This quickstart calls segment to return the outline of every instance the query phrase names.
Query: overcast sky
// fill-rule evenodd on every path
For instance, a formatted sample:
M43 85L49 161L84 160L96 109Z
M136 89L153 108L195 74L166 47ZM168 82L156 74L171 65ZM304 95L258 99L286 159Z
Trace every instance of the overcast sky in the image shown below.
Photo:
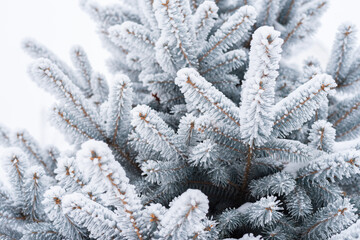
M94 68L102 71L107 75L104 62L108 54L102 47L96 33L95 25L86 13L81 10L77 0L1 0L0 15L0 27L1 31L0 44L0 122L12 129L25 128L41 143L50 144L62 142L64 137L47 123L46 112L54 101L52 97L36 86L27 75L27 69L32 60L19 48L23 38L33 38L44 44L65 61L69 63L69 50L73 44L81 44L86 51ZM325 62L333 41L336 29L341 22L352 22L360 26L359 0L331 0L330 7L322 19L322 27L315 37L316 49L312 53L318 54L318 58ZM99 0L99 2L105 3L111 0Z

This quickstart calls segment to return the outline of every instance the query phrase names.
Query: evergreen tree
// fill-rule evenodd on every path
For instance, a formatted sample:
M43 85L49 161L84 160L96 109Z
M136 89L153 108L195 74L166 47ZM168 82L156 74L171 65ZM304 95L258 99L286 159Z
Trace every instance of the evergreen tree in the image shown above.
M56 147L41 147L25 130L13 132L0 125L0 143L6 148L0 158L8 180L0 185L0 239L229 239L358 239L360 199L360 135L360 96L359 92L360 60L356 44L356 27L349 23L339 27L327 69L323 70L315 58L306 59L302 71L288 65L280 58L289 56L318 28L318 20L328 4L328 0L238 0L205 1L201 0L123 0L112 6L103 6L89 0L80 2L98 25L99 34L112 55L108 63L114 79L109 86L105 77L92 68L84 50L78 45L71 50L72 68L39 43L28 39L22 46L35 60L29 71L34 82L57 97L57 102L51 110L51 120L74 146L74 151L59 152Z

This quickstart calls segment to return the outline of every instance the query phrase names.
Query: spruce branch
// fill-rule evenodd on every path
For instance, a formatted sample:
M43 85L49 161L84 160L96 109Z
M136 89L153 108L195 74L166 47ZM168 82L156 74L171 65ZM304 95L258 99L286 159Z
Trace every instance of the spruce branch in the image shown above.
M65 190L59 186L53 186L45 192L43 202L44 210L50 220L57 231L58 231L64 236L68 236L73 239L81 240L86 233L82 228L77 225L70 219L68 215L63 212L62 205L62 201L65 194Z
M164 239L175 239L182 238L182 236L188 237L192 234L198 232L202 232L204 228L201 223L206 217L206 213L208 210L208 200L206 196L198 190L189 189L176 199L170 204L170 208L165 214L161 220L160 225L159 232L159 236Z
M314 32L314 27L317 25L313 23L323 14L323 13L328 5L328 0L317 0L315 1L304 1L304 5L300 8L298 10L295 15L287 25L287 29L286 27L283 32L282 30L282 34L284 41L284 49L286 49L292 44L293 44L305 34L310 32Z
M200 47L206 40L206 39L215 23L218 18L218 9L217 5L213 2L209 1L205 1L198 6L197 7L196 0L191 0L194 2L193 4L195 10L196 8L196 12L194 13L192 21L194 26L194 30L196 35L196 39Z
M307 181L311 181L325 184L329 181L334 182L337 180L341 180L344 178L349 178L356 175L360 172L359 166L359 153L355 151L351 151L344 153L337 153L323 156L317 159L317 161L312 162L307 166L299 170L298 175L298 179L303 179Z
M315 76L315 77L298 88L287 97L282 100L275 105L275 119L273 129L272 136L286 135L292 131L301 127L302 124L307 121L315 114L315 110L319 108L319 104L325 99L328 94L333 94L333 90L336 86L334 80L330 76L323 74Z
M159 0L154 2L155 16L159 24L159 28L161 29L161 36L170 39L169 43L171 44L170 48L173 56L181 56L181 58L177 59L176 68L179 69L183 65L187 65L191 67L195 67L197 65L197 61L195 51L193 47L194 41L194 29L189 28L189 25L191 13L190 5L188 0L183 0L179 1L173 0ZM177 8L180 11L176 11Z
M327 238L333 235L342 230L346 227L352 224L356 218L353 207L350 203L348 199L340 199L334 203L330 204L326 207L322 208L315 213L313 217L309 218L308 223L303 227L302 237L305 239L311 239L319 237L325 237Z
M199 59L200 63L206 60L210 62L224 51L228 49L241 39L242 37L246 35L255 22L256 14L255 9L251 6L244 6L239 9L230 17L223 24L210 38L207 45L202 49L201 56Z
M121 220L121 229L127 238L131 238L130 237L142 240L141 231L138 226L137 219L137 215L139 214L140 206L140 200L137 195L133 186L129 184L129 180L126 176L124 169L120 165L114 158L111 151L105 143L92 140L87 142L82 145L82 149L77 153L77 157L80 167L84 169L87 177L92 176L91 180L92 184L96 184L98 186L99 190L108 191L109 197L114 199L109 204L116 206L116 214L120 215Z
M350 64L352 60L352 55L356 45L356 33L357 31L355 26L351 24L343 24L338 28L338 32L333 47L330 59L328 63L327 70L328 74L332 75L339 88L341 86L343 81L349 70Z
M332 127L331 123L327 122L324 120L319 120L313 124L312 128L309 134L310 146L314 147L316 149L327 152L332 152L335 142L335 138L336 132L334 128Z
M181 151L181 147L178 146L175 140L175 132L170 128L166 124L157 114L155 111L144 105L136 106L131 112L132 116L132 121L131 123L135 130L142 138L147 139L154 149L159 149L161 154L163 158L170 160L175 160L179 158L187 158Z
M270 135L274 119L274 114L275 80L278 75L277 70L279 67L282 40L279 38L280 33L269 27L261 27L254 32L251 44L249 68L245 76L245 81L242 88L241 98L240 117L241 125L240 127L244 141L251 145L253 144L258 145L265 143Z
M107 112L106 121L106 129L107 135L113 144L124 145L129 131L130 120L129 116L131 108L133 94L130 80L127 76L123 75L118 75L115 79L109 95L109 104Z
M225 123L234 124L240 127L239 113L239 108L231 101L202 77L199 74L196 70L192 69L183 69L178 72L175 82L180 88L186 99L188 108L192 110L196 110L197 109L202 112L206 112L215 119L221 121Z
M58 98L68 103L68 106L73 113L81 114L84 118L92 127L94 132L98 133L98 138L102 139L106 138L104 131L96 120L98 119L96 111L93 105L85 99L77 87L71 83L69 79L65 76L57 66L50 61L46 59L41 59L32 65L31 71L34 81L49 92L53 92Z
M36 141L28 132L24 130L16 132L16 136L15 145L22 149L24 153L26 153L29 159L42 166L49 175L53 176L53 174L51 170L48 166L44 159L43 155L40 149L40 147Z
M111 211L97 203L87 198L79 193L72 193L64 197L62 201L62 206L64 213L72 219L79 226L87 228L90 233L90 238L101 239L121 239L127 235L124 236L122 231L116 222L117 222L119 217Z

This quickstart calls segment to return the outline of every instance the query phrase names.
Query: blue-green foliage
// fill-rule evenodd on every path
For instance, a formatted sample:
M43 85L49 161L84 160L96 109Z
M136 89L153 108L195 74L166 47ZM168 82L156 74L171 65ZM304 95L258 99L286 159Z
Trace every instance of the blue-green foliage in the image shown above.
M0 125L0 143L5 149L0 158L7 179L0 186L0 239L169 239L173 240L202 239L280 239L356 239L360 204L360 142L360 94L359 90L360 60L356 44L356 27L350 23L340 26L326 71L314 57L306 60L302 69L287 65L280 58L299 50L298 43L302 42L317 29L319 17L328 4L328 0L219 0L123 0L113 5L103 6L90 0L82 0L82 6L97 23L100 35L111 55L108 63L110 72L114 74L109 84L105 77L92 68L84 50L78 45L71 50L72 68L58 58L48 49L32 40L25 41L23 45L27 52L36 59L30 68L30 75L38 85L54 95L57 101L50 113L52 121L73 145L73 151L60 152L54 147L42 147L24 130L12 131Z

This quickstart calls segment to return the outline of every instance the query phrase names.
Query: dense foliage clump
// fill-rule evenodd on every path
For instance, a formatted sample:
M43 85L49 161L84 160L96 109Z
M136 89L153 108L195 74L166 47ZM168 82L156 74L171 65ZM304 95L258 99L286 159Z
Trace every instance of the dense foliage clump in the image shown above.
M106 7L90 1L82 1L82 6L98 24L99 33L113 57L107 62L114 78L110 82L92 68L83 49L77 46L70 51L74 66L70 67L42 45L33 41L24 41L24 49L36 59L30 68L31 77L41 87L55 95L58 101L51 110L51 121L63 132L74 147L72 151L59 152L56 147L42 147L25 131L12 132L4 127L0 127L0 141L6 149L0 157L3 168L7 174L8 182L0 186L0 239L221 239L346 239L356 239L360 202L360 147L359 143L360 127L360 57L356 44L356 28L349 23L339 27L327 69L323 70L316 58L306 60L301 70L282 61L298 51L302 51L300 47L319 25L318 20L328 4L328 0L241 0L237 1L225 0L209 1L197 0L123 0L117 4Z

